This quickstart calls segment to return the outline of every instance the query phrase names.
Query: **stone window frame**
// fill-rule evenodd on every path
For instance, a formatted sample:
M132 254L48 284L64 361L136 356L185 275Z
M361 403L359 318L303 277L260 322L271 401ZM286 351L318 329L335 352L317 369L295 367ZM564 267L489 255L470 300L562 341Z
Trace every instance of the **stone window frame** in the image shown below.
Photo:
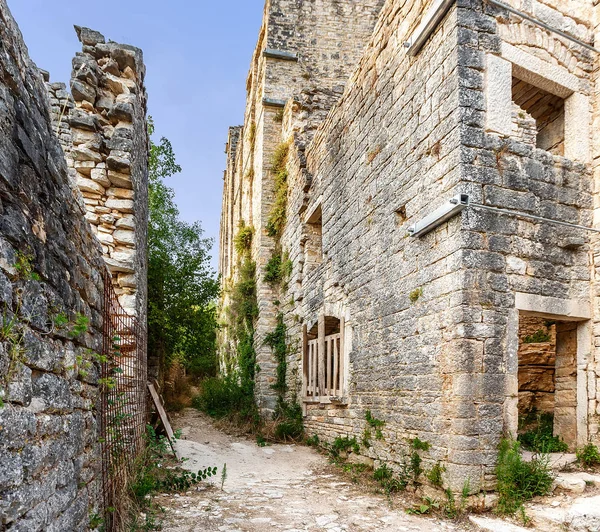
M515 294L515 306L509 315L507 328L506 367L506 389L504 407L504 432L516 438L518 430L518 385L519 313L538 316L554 320L577 322L577 404L576 408L577 426L577 446L581 447L588 443L588 379L595 377L588 374L589 365L592 360L592 315L590 301L578 299L565 299L519 292Z
M591 162L591 122L592 116L589 96L585 93L582 80L563 67L549 63L509 43L502 42L500 55L486 54L486 131L510 138L513 132L512 117L512 80L513 76L541 89L564 99L564 120L565 124L564 147L564 157L573 161L586 164Z
M309 266L319 266L323 262L324 256L323 238L322 201L322 197L319 197L309 209L307 209L307 213L304 218L305 233L306 237L304 245L305 264ZM320 225L320 234L318 234L319 241L317 244L314 240L317 234L313 226ZM311 252L313 256L310 256Z

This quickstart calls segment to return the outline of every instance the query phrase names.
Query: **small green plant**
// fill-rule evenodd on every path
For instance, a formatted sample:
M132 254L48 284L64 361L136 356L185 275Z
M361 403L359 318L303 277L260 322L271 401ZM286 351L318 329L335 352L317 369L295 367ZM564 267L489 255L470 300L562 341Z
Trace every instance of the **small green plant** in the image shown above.
M444 466L438 461L430 470L427 475L428 480L430 481L432 485L438 487L442 487L443 483L443 479L442 475L446 470L445 466Z
M347 436L342 437L338 436L330 447L329 452L333 458L339 458L341 452L346 452L344 453L353 452L358 454L360 450L360 447L355 437L350 438Z
M58 313L53 317L53 321L54 325L57 329L63 329L68 325L69 321L68 316L64 313Z
M368 424L371 428L375 429L375 438L382 441L383 437L382 429L386 422L373 417L371 411L367 410L365 413L365 418Z
M577 450L576 455L578 462L583 465L587 467L595 466L600 464L600 452L597 446L590 442L582 448Z
M559 437L553 435L553 415L549 413L536 414L535 420L530 424L534 427L518 436L518 440L524 448L534 452L544 453L561 452L566 452L569 446Z
M306 445L313 447L317 447L320 445L320 441L318 436L319 435L315 434L313 436L307 437L305 441Z
M282 279L282 259L280 254L274 254L269 260L265 266L264 271L264 281L272 285L275 285L280 283Z
M274 414L274 418L277 422L275 429L275 437L282 441L292 440L297 441L303 437L304 431L302 408L295 400L289 401L285 401L280 395L276 410Z
M17 261L14 266L15 269L19 278L24 280L39 281L41 280L40 276L35 272L32 264L33 256L28 254L23 253L19 251L17 254Z
M239 255L243 255L246 251L247 252L251 250L254 233L254 228L251 226L246 226L244 221L242 220L239 225L237 234L234 239L234 245L236 250Z
M221 473L221 491L223 491L225 480L226 482L227 476L227 467L225 462L224 464Z
M441 510L441 504L438 500L428 497L424 497L421 503L414 506L410 508L406 509L406 513L413 515L425 515L437 511Z
M258 433L256 436L256 440L257 446L262 447L268 446L267 445L267 441L263 435L264 434Z
M420 476L423 472L421 465L422 463L422 459L417 451L413 451L410 456L410 465L412 472L414 482L417 483Z
M71 325L71 330L69 331L69 335L72 339L80 336L84 334L88 331L90 322L89 318L83 314L77 313L75 317L74 321Z
M116 386L116 381L114 377L105 377L98 379L98 384L101 389L105 391L109 390L113 390Z
M508 439L503 439L500 444L498 459L496 467L497 485L497 490L499 497L497 509L499 514L512 514L522 510L524 502L536 496L549 493L553 480L548 463L548 457L543 455L535 458L530 462L525 462L521 455L519 442Z
M388 495L397 492L405 490L409 483L409 479L407 474L405 465L401 465L400 473L397 475L394 474L393 470L384 463L378 468L374 470L373 477L380 485Z
M284 110L282 109L278 109L275 114L273 118L273 120L277 123L281 123L283 122L284 114Z
M274 152L271 162L271 170L274 176L275 199L268 216L266 227L266 231L268 235L279 240L286 222L287 201L288 187L287 181L288 177L287 164L290 147L290 142L286 142L277 146Z
M420 287L413 290L409 293L409 299L411 303L415 303L420 299L423 294L423 289Z
M411 447L415 450L429 451L430 447L431 447L430 443L419 439L418 437L414 437L416 438L410 440Z
M523 339L523 343L527 344L534 343L545 343L551 341L551 336L545 331L540 329L533 334L527 336Z
M371 440L370 442L372 436L371 432L369 428L365 428L361 439L361 444L366 448L370 448L371 444Z
M101 515L97 514L99 513L94 513L89 516L89 528L92 530L99 528L100 526L104 524L104 520Z

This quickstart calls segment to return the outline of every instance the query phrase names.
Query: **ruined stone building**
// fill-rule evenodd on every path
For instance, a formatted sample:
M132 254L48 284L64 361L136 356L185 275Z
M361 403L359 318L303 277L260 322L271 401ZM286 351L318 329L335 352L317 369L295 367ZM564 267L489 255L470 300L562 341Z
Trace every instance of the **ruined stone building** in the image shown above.
M145 323L146 309L147 153L145 70L140 49L108 42L99 33L83 28L75 28L83 47L73 60L73 76L69 89L63 83L54 83L34 65L5 1L0 0L0 295L2 322L0 341L0 531L71 531L88 529L92 515L103 515L103 475L108 474L103 450L107 444L105 410L108 384L102 382L108 362L100 357L120 349L123 379L132 378L145 389L145 367L140 366L136 375L127 375L133 346L124 344L124 330L117 327L127 313ZM125 404L137 388L132 388L120 397ZM106 283L113 282L116 301L112 301ZM72 327L77 316L83 317L78 331ZM135 349L145 354L142 336ZM144 419L142 408L131 416ZM145 365L145 355L137 361Z
M589 441L600 443L600 321L596 263L599 256L597 204L600 153L597 24L600 12L593 1L446 0L402 1L268 0L248 79L245 125L230 129L223 196L220 267L223 283L222 320L225 326L245 255L256 263L258 311L254 318L253 341L257 356L256 399L265 415L276 409L280 369L286 372L287 398L303 404L305 431L328 441L344 435L360 437L367 425L366 412L385 422L383 438L361 447L360 454L395 465L402 461L409 439L418 437L432 446L424 457L430 466L439 460L446 468L443 483L459 490L468 479L472 490L492 489L498 442L504 434L516 435L520 418L531 411L553 414L554 430L572 449ZM283 359L266 344L282 318L288 348ZM223 365L236 357L235 337L226 325L220 336Z

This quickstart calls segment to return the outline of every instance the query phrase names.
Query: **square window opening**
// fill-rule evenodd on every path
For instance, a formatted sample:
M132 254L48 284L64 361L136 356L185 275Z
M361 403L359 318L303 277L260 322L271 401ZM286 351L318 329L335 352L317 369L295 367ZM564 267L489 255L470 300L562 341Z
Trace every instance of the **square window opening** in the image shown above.
M538 148L560 156L565 156L565 99L544 90L514 76L512 76L512 94L513 110L512 117L515 136L524 142L534 145Z

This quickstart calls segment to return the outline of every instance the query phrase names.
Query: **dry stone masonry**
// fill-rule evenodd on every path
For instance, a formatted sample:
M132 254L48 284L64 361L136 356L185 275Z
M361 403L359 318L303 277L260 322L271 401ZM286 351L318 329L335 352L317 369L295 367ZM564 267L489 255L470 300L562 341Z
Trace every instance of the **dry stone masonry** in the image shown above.
M0 313L2 320L0 341L0 530L19 532L88 530L91 516L103 514L100 427L100 365L93 353L102 353L105 305L103 277L108 266L114 274L124 307L145 320L145 231L147 207L147 138L145 116L144 67L139 49L105 42L98 32L77 28L84 50L75 57L71 95L64 84L55 83L30 60L25 44L4 0L0 0ZM76 334L70 334L78 315L87 317L90 323Z
M145 69L141 50L131 46L109 42L98 32L76 26L76 32L84 48L73 60L73 76L71 82L71 97L61 84L48 84L51 99L53 119L67 158L71 178L80 193L87 212L86 216L102 245L106 263L114 276L116 289L121 304L130 313L145 319L146 297L145 289L147 208L147 171L146 94L144 86Z
M345 435L359 439L367 427L366 410L385 423L382 439L360 449L363 459L399 465L406 457L409 439L417 437L432 444L423 457L427 469L439 460L445 467L444 484L460 491L467 479L473 491L493 489L497 445L504 434L517 434L519 415L532 408L554 414L554 431L573 449L590 441L600 443L600 395L599 304L597 284L598 236L576 226L597 227L597 194L600 148L597 80L600 55L594 45L600 12L593 1L506 2L525 17L481 0L457 0L444 10L418 51L414 48L423 20L435 13L440 3L427 0L341 3L333 0L308 0L292 3L269 1L248 80L248 97L244 126L231 129L223 199L220 270L227 289L237 279L239 259L234 240L242 221L255 229L251 255L257 263L259 315L256 322L255 348L258 354L257 400L265 413L273 409L276 359L263 340L274 327L277 313L282 312L288 335L287 381L289 398L302 401L306 431L328 441ZM277 241L268 235L266 225L277 199L271 160L276 145L289 142L284 228ZM408 237L408 228L459 193L468 195L472 205L422 237ZM277 245L291 262L291 274L277 290L264 281L265 267ZM234 348L225 331L220 340L223 356ZM567 226L531 219L529 215L571 224ZM226 291L222 303L225 321L230 294ZM318 29L327 27L330 41ZM310 12L310 28L302 23Z

